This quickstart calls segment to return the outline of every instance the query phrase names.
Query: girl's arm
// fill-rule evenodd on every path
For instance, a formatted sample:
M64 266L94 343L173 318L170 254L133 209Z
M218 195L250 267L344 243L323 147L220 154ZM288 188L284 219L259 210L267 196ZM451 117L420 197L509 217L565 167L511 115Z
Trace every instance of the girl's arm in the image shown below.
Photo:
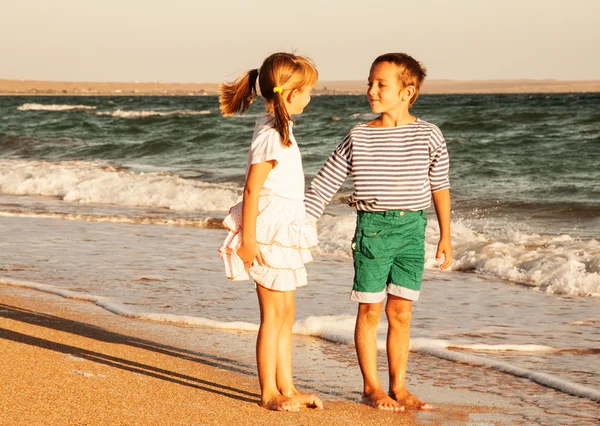
M259 194L270 172L273 168L276 162L273 160L251 165L246 182L243 195L242 216L242 243L237 253L243 261L246 268L250 267L254 260L258 255L258 260L262 265L262 259L258 250L256 238L256 220L258 212L258 200Z

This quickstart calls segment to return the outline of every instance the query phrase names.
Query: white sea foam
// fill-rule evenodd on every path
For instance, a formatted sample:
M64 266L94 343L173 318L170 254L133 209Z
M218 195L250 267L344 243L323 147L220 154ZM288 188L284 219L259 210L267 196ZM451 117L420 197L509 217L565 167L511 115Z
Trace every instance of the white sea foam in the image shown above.
M54 196L70 202L105 204L113 204L125 206L155 207L186 211L226 211L239 200L241 189L226 185L214 185L193 180L184 179L174 174L166 173L146 173L115 169L104 163L79 161L55 163L19 160L0 160L0 193L14 195L31 195Z
M478 233L460 221L453 221L452 225L453 255L454 261L451 269L456 271L481 273L533 287L545 292L557 294L600 297L600 242L596 240L583 240L575 239L568 235L548 235L528 234L521 231L513 231L508 228L504 233ZM319 222L319 253L329 255L352 257L351 244L356 218L355 213L341 216L324 215ZM435 260L435 255L439 233L437 223L430 219L426 234L426 269L438 269L440 262Z
M97 111L96 114L100 116L108 116L120 118L140 118L156 116L176 116L199 115L207 115L213 113L209 110L195 110L181 109L168 111L144 110L132 110L130 111L118 109L114 111ZM21 111L56 111L54 112L81 110L96 110L97 106L80 105L50 104L26 103L16 108Z
M170 218L156 217L138 217L118 215L84 214L57 212L27 212L12 210L8 210L4 211L0 210L0 217L15 217L38 218L44 218L70 220L81 220L91 222L103 222L129 224L158 225L165 225L186 227L205 228L214 223L219 221L219 219L211 217L200 219L192 219L177 217Z
M500 235L479 235L474 238L465 238L457 242L454 257L453 271L475 271L481 273L490 274L503 279L535 287L542 291L557 294L600 297L600 242L596 240L579 240L566 235L555 236L549 235L528 234L516 231Z
M241 188L230 184L212 184L182 178L175 174L164 171L148 172L116 169L105 163L80 161L55 163L19 160L0 160L0 193L14 195L35 195L52 196L71 202L159 208L165 208L177 211L225 212L240 199ZM477 232L459 220L452 223L454 258L452 270L485 274L532 287L544 292L567 295L600 297L600 242L596 240L580 240L567 235L541 235L508 228L501 232ZM348 208L348 213L336 216L325 214L318 223L320 244L316 254L351 257L350 243L353 235L356 215ZM73 214L64 218L85 220L145 223L164 223L185 226L198 226L203 224L179 220L124 218L120 215L104 215L104 219L83 215ZM436 245L439 237L437 223L430 219L426 234L426 269L436 269L440 262L435 260ZM22 215L27 213L4 210L5 214Z
M105 297L68 290L60 287L46 284L11 279L7 279L0 277L0 284L32 289L42 292L57 295L69 299L94 303L96 305L112 313L125 317L181 325L188 325L203 326L218 329L223 329L247 331L258 331L258 325L239 321L235 322L225 322L198 317L178 315L136 312L119 303Z
M576 396L600 402L600 391L547 374L525 369L511 364L467 353L467 351L482 351L482 345L458 343L440 339L412 338L410 344L410 350L434 356L447 360L501 371ZM108 298L72 291L55 286L32 282L0 278L0 284L33 289L75 300L91 302L113 313L126 317L180 325L202 326L217 329L244 331L257 331L259 325L240 321L234 322L226 322L190 316L136 312ZM331 316L310 317L297 321L294 326L294 333L322 338L338 344L353 344L354 317L347 315ZM483 350L532 352L539 351L553 351L557 349L544 346L530 345L485 345ZM385 350L385 339L379 339L377 345L379 350ZM448 348L462 349L454 352Z
M526 369L516 366L512 364L462 352L448 350L446 345L438 342L432 342L425 339L422 341L411 340L411 350L426 354L435 356L439 358L471 365L489 368L527 379L538 384L569 394L583 398L586 398L596 402L600 402L600 391L555 376Z
M570 325L586 325L593 326L600 325L600 318L585 318L587 319L577 320L569 322Z
M48 104L27 103L16 108L21 111L60 111L83 110L95 110L97 106L77 105Z
M157 111L151 110L147 111L143 110L125 111L118 109L116 111L108 112L96 112L97 115L104 116L109 116L123 118L140 118L156 116L170 116L177 115L175 116L194 115L206 115L211 114L211 110L185 110L163 111Z

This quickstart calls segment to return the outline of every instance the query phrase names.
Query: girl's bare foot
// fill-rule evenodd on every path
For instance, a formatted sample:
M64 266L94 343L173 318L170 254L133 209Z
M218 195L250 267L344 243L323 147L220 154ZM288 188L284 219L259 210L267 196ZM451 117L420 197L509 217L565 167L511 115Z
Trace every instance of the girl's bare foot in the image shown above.
M390 390L389 396L400 404L407 407L414 408L422 410L431 410L432 408L431 404L422 401L418 398L410 393L405 389L400 390L395 390L397 391Z
M296 412L300 410L300 404L296 401L291 398L281 395L276 395L271 398L266 400L261 400L259 404L262 407L269 410L278 411L287 411Z
M380 389L367 393L363 394L363 402L367 405L380 410L393 411L398 411L396 412L404 411L404 407L399 404L398 402L393 399L381 389Z
M298 402L302 406L309 408L313 408L319 410L323 410L323 404L321 400L316 396L312 394L307 394L296 391L291 397L294 401Z

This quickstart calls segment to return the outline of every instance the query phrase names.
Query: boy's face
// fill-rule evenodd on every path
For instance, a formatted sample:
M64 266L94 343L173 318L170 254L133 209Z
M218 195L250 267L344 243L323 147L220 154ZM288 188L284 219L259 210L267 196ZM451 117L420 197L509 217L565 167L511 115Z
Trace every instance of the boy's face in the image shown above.
M383 113L404 108L408 108L405 97L405 89L400 84L398 77L398 70L395 64L388 62L383 62L372 67L368 81L368 87L367 96L373 113Z

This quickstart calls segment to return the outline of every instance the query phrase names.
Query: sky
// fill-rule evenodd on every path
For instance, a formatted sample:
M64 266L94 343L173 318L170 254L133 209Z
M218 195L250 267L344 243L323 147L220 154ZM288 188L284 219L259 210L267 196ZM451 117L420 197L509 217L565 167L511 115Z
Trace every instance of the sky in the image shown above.
M292 52L310 57L318 66L321 81L342 80L366 80L371 62L381 53L406 52L421 62L428 68L428 79L476 80L517 79L596 80L600 77L600 0L307 0L291 2L261 0L0 0L0 79L26 79L68 81L152 81L205 83L232 80L248 69L259 67L265 57L277 51Z

